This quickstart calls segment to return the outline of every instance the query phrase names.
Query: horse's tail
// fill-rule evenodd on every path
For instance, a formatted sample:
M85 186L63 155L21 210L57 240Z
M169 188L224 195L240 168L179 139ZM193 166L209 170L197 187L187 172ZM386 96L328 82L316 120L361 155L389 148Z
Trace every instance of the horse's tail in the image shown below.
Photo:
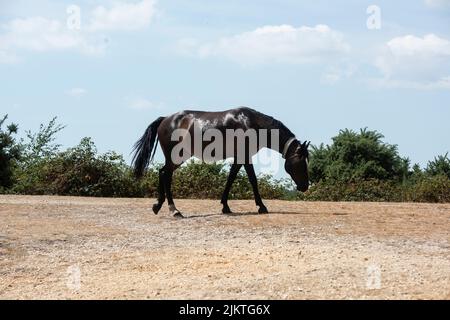
M145 170L153 159L156 151L157 145L157 130L160 124L166 117L160 117L150 124L140 139L134 144L133 149L134 154L132 160L132 164L134 172L135 177L139 178L143 176Z

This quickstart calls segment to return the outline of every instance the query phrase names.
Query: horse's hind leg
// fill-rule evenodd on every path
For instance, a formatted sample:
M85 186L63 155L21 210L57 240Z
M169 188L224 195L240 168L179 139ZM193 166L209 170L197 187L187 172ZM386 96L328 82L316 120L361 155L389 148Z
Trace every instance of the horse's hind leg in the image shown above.
M221 202L223 206L222 213L231 213L231 211L227 203L230 190L233 183L242 165L241 164L233 163L231 167L224 191L222 197Z
M165 172L165 177L164 181L165 181L164 187L169 207L169 211L174 215L172 216L179 218L183 218L183 216L181 213L175 206L173 199L171 188L173 173L175 169L174 166L166 166L167 168Z
M165 194L164 181L165 167L164 167L159 170L159 179L158 192L158 196L157 203L154 204L152 208L153 212L157 215L162 206L165 200Z
M259 208L258 212L261 213L268 213L268 211L264 204L263 204L258 188L256 175L254 169L253 164L245 164L244 167L247 173L250 183L252 186L254 194L255 200L256 205L260 207Z

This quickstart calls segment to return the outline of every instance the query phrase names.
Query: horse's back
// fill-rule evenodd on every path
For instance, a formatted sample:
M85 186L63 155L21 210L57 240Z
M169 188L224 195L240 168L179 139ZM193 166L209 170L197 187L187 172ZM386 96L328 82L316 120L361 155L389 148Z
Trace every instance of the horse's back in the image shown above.
M221 129L230 127L231 128L241 127L244 129L248 129L251 125L251 121L258 112L248 107L239 107L222 111L210 111L188 110L182 110L167 117L162 125L167 127L173 130L178 129L187 129L195 123L197 123L200 127Z
M169 117L187 116L191 116L195 118L218 118L223 117L227 115L237 115L242 113L243 114L248 115L251 113L257 113L257 111L248 107L247 107L241 106L243 107L239 107L226 110L218 111L213 111L191 110L183 110L173 114Z

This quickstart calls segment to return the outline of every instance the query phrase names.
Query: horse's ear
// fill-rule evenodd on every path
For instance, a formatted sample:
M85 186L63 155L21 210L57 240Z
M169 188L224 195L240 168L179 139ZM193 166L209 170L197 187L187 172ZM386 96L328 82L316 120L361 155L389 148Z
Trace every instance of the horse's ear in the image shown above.
M308 141L306 145L306 148L308 148L310 144L311 141Z

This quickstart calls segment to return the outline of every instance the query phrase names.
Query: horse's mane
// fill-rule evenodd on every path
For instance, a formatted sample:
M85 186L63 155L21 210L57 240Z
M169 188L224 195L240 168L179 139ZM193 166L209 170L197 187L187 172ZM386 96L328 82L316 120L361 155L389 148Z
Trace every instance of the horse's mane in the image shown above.
M280 121L272 117L271 116L272 120L272 124L277 127L284 130L291 135L294 136L294 135L289 128L288 128Z
M290 129L285 126L282 122L276 119L271 116L255 111L257 112L265 119L266 119L268 125L273 128L282 130L288 134L288 136L295 136L291 131Z

